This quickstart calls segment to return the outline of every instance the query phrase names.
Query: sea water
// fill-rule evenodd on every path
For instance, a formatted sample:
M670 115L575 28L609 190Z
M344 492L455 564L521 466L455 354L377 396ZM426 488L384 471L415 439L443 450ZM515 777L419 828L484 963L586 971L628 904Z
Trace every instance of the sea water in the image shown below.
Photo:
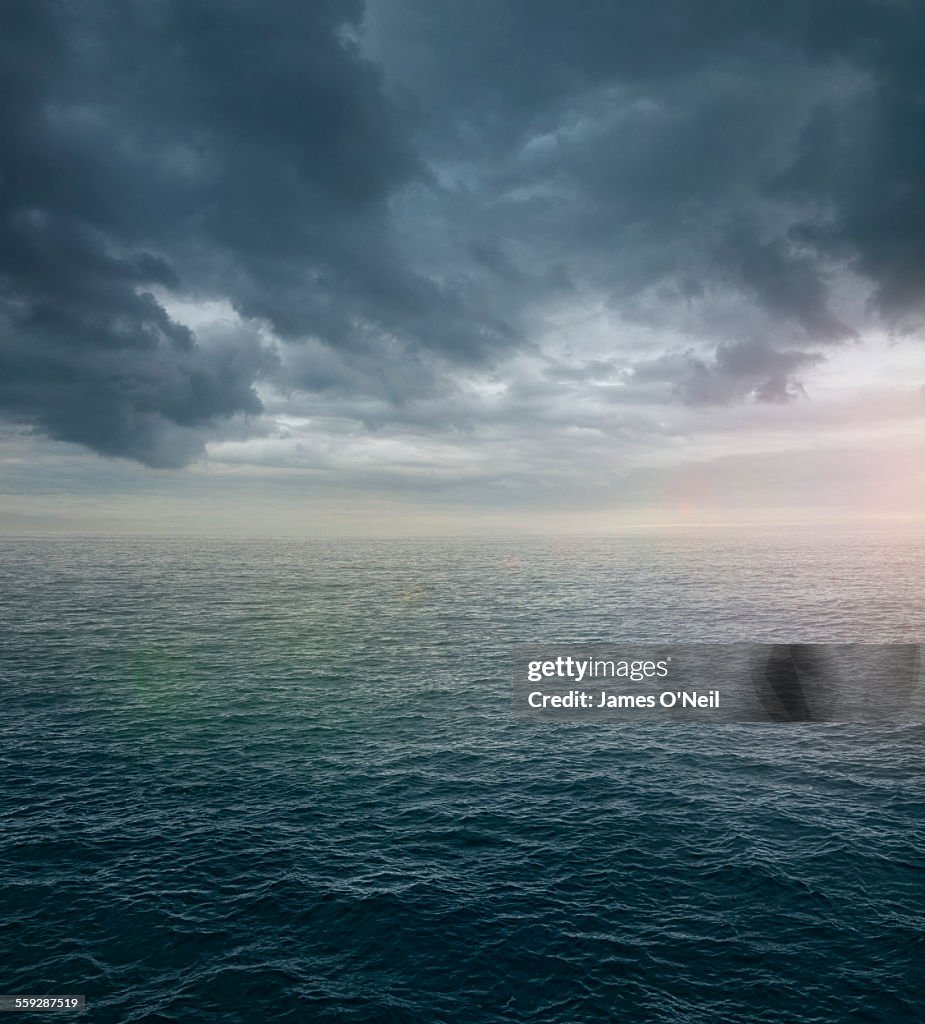
M510 713L511 648L520 641L923 641L925 618L925 550L921 538L876 534L803 535L690 532L684 536L367 541L8 537L0 540L0 944L2 992L86 994L87 1011L29 1019L168 1022L642 1022L784 1024L920 1021L925 1003L925 730L911 722L888 727L517 722Z

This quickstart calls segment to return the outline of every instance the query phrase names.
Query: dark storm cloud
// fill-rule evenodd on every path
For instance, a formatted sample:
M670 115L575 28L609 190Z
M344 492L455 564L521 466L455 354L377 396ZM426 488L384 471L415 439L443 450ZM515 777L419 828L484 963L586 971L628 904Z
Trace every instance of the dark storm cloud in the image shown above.
M479 175L469 220L474 233L482 221L493 234L521 240L523 250L554 255L571 278L593 282L610 294L614 308L633 318L651 317L667 293L701 304L723 292L736 294L766 319L761 329L771 349L797 341L812 352L856 338L861 327L838 310L831 285L847 269L867 280L874 306L890 327L915 324L925 297L925 61L925 11L911 0L787 0L775 4L722 0L664 0L640 5L587 1L576 6L536 0L447 2L436 9L422 0L382 0L370 7L371 46L429 109L427 150L443 163L448 180L459 162L467 182ZM771 377L751 394L777 398L794 390ZM713 346L741 342L732 324L726 337L712 338ZM756 324L745 322L741 334L754 337Z
M666 381L673 384L676 392L682 400L694 405L724 403L750 397L760 401L783 402L795 398L802 387L793 381L795 373L822 360L822 355L798 351L774 349L758 341L721 344L711 358L706 359L690 351L669 353L636 365L631 373L634 381Z
M25 1L4 5L0 29L3 151L0 160L0 411L60 438L160 465L186 462L202 442L197 431L224 417L260 411L253 384L278 365L253 331L235 332L207 345L169 317L150 292L153 287L191 297L227 298L242 316L264 320L282 340L317 336L342 347L370 348L371 328L429 330L435 347L454 344L477 351L491 330L463 338L460 300L405 269L392 250L386 203L393 190L422 173L401 113L383 97L379 74L341 35L362 13L358 4L169 0L120 4Z
M688 335L689 346L582 352L551 357L562 381L633 366L617 396L657 386L684 402L786 401L827 348L856 339L865 327L837 298L848 270L867 285L871 311L892 327L914 327L925 299L925 12L910 0L654 0L648 3L533 0L351 0L125 0L10 0L0 15L0 416L60 438L156 465L182 465L227 421L260 413L256 384L361 407L366 398L398 407L452 393L454 375L496 366L513 351L557 342L546 308L596 300L622 321ZM242 318L237 327L197 334L168 313L170 300L226 300Z

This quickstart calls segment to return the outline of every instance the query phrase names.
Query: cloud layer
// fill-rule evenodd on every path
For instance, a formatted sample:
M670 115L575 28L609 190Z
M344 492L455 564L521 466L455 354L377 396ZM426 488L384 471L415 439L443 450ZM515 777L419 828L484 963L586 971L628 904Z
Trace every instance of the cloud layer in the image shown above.
M911 0L739 0L657 0L644 4L507 0L372 0L368 3L222 0L133 2L14 0L0 12L0 419L51 437L154 466L175 468L199 457L210 440L285 434L285 416L346 419L378 437L410 428L429 435L543 423L580 446L579 429L602 430L619 445L643 430L664 434L660 409L798 400L829 353L860 343L871 330L917 331L925 298L925 11ZM581 407L612 410L589 423ZM209 320L210 303L227 311Z

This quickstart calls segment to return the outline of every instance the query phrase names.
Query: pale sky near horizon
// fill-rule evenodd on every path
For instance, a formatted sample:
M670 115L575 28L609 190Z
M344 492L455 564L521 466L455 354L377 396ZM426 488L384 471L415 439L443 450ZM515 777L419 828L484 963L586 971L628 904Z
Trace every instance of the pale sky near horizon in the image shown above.
M925 132L925 10L910 0L654 1L645 5L534 0L323 0L317 3L191 0L63 5L35 0L6 5L0 15L3 150L0 154L0 531L242 533L298 535L606 531L653 526L922 522L925 517Z

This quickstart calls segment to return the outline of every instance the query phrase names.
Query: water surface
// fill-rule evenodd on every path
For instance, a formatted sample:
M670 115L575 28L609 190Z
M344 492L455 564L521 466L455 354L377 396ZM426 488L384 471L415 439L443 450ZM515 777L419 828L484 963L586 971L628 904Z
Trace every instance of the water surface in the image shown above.
M86 994L92 1021L533 1022L780 1023L919 1020L925 991L925 733L918 727L525 724L510 715L510 644L521 641L922 641L925 618L925 556L920 542L881 535L802 538L780 536L446 541L255 541L21 537L0 539L0 911L0 971L5 992Z

